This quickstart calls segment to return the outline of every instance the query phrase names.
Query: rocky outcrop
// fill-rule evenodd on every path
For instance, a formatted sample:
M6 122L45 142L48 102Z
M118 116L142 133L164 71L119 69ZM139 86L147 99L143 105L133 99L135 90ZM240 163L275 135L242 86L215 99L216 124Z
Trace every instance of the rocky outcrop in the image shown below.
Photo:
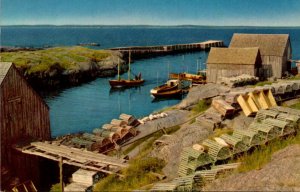
M20 71L25 77L32 86L37 90L42 91L46 90L49 91L78 85L95 79L99 77L112 77L117 74L118 64L118 59L120 62L120 72L123 73L128 70L128 66L126 62L122 59L123 55L118 52L109 51L110 56L106 57L107 58L101 60L91 59L87 61L81 62L77 62L72 64L73 66L69 68L64 68L58 59L58 62L52 65L46 70L37 71L28 73L28 68L24 67L17 66Z
M193 105L197 104L199 101L199 100L212 98L223 94L230 91L230 88L223 85L208 83L210 84L200 85L194 87L190 90L186 98L182 100L182 102L177 106L181 109L186 109Z

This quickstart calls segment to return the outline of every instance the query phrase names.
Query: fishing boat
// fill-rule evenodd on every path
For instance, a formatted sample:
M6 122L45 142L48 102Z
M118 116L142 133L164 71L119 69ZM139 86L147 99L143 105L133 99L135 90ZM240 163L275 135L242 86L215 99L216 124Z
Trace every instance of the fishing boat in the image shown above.
M133 79L131 79L130 74L131 70L130 66L131 62L131 55L129 51L129 62L128 75L128 79L121 79L120 76L120 63L118 59L118 79L114 80L109 80L109 83L112 88L127 87L132 87L139 86L143 84L145 80L141 78L141 73L138 74L140 75L135 75L135 78Z
M156 98L167 98L181 96L182 92L182 91L179 87L179 80L168 80L166 84L156 87L152 89L151 89L150 93Z
M170 73L169 76L170 79L176 79L185 80L192 81L193 84L204 84L206 83L206 79L205 76L201 75L192 74L188 73L180 73L178 74L174 73Z

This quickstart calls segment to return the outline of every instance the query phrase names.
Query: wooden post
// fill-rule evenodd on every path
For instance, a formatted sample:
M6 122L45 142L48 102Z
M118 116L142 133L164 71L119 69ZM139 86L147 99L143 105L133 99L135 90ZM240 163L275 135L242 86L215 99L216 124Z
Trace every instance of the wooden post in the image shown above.
M63 159L64 158L60 157L59 165L60 173L60 181L61 191L64 192L63 177Z

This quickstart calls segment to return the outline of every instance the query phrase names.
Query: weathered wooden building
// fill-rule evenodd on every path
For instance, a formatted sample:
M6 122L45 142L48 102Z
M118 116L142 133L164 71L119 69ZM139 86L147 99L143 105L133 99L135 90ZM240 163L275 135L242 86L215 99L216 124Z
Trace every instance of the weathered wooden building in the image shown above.
M281 78L284 73L285 72L290 70L291 64L290 60L292 56L292 50L289 35L287 34L237 34L237 33L233 35L230 44L229 48L238 48L255 47L259 48L262 59L263 69L265 69L261 72L264 77L272 77Z
M257 76L262 63L259 48L211 48L207 61L207 82L211 82L215 83L221 80L222 77L231 77L238 76L244 74L252 75L253 76Z
M39 172L39 161L38 157L27 155L15 149L19 146L25 145L27 142L39 140L49 140L51 136L50 132L49 109L45 102L43 100L31 87L12 63L6 62L0 62L0 99L1 111L0 115L1 135L1 167L5 167L12 175L17 176L21 181L30 179L34 182L38 182ZM4 185L3 180L2 183Z

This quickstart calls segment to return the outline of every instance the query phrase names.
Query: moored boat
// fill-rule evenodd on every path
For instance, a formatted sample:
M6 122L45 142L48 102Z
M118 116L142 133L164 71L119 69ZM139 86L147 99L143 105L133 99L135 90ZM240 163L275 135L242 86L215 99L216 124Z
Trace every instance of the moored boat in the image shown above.
M169 75L170 79L176 79L185 80L192 81L193 84L205 84L206 82L206 80L205 76L201 75L192 74L188 73L180 73L178 74L174 73L170 73Z
M154 97L159 98L168 97L166 98L174 97L178 96L182 94L182 90L179 87L179 80L168 80L166 84L153 88L150 92Z
M176 90L172 90L156 93L152 93L152 95L156 98L176 98L180 96L182 96L183 91L180 89L174 89Z
M129 64L128 75L128 79L121 79L120 76L120 63L118 60L118 79L113 80L109 80L109 83L112 88L129 87L133 87L142 85L145 81L144 78L143 80L140 72L138 76L137 74L134 79L131 79L130 76L130 62L131 64L130 51L129 53Z
M130 87L139 86L143 84L145 80L141 79L137 79L131 80L133 79L128 80L120 79L120 80L118 79L116 80L110 80L109 82L111 87L117 88L120 87Z

